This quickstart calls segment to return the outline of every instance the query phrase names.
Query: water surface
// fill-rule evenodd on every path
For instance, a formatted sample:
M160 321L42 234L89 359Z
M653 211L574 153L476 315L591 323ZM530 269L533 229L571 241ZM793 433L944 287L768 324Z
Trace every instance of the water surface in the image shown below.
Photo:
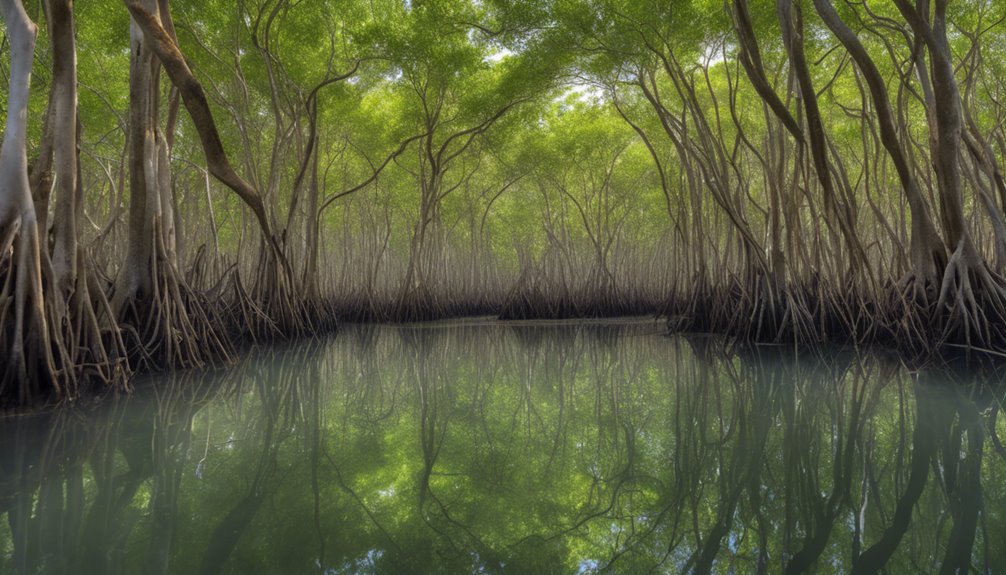
M133 396L37 417L5 420L0 431L0 571L30 573L673 573L885 572L900 573L1006 572L1006 453L999 439L1006 427L998 417L1006 387L944 372L909 372L892 359L846 352L801 355L779 347L727 351L716 337L661 336L655 323L481 324L465 322L417 326L349 326L325 342L254 351L231 370L147 378Z

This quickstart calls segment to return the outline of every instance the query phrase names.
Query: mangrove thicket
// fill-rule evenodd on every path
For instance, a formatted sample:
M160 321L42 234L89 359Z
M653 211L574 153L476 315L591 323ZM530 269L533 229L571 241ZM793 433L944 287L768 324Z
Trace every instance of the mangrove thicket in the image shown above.
M1 0L0 111L4 124L0 174L0 397L6 405L77 396L93 386L124 387L133 372L227 363L241 341L296 337L329 330L339 321L415 321L469 314L529 319L661 314L673 329L718 332L751 341L884 343L918 356L965 349L1000 354L1006 347L1006 4L981 0L723 0L338 0L90 0Z

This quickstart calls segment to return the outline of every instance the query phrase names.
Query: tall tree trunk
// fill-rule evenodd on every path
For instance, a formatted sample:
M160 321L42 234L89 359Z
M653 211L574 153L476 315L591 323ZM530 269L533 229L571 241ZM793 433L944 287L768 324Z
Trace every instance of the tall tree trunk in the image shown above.
M260 192L235 171L225 151L203 88L189 68L173 34L167 0L161 0L158 6L151 6L151 0L123 0L146 40L145 45L156 54L173 85L177 88L199 137L210 173L237 194L254 214L267 249L260 266L250 303L261 308L265 312L252 314L256 319L267 315L263 330L267 332L294 333L312 330L312 319L302 304L295 274L275 232ZM259 332L259 319L249 320L248 331ZM239 293L245 294L244 289L238 286Z
M813 0L817 11L826 25L844 46L857 65L867 84L877 116L882 143L894 164L911 212L911 243L910 250L915 276L920 286L930 283L935 285L947 260L946 252L930 216L927 205L909 162L907 154L898 136L884 78L856 34L848 27L835 10L830 0Z
M41 384L53 383L57 395L60 391L56 377L56 367L51 348L42 281L42 262L39 229L29 187L26 138L28 109L33 56L37 27L29 18L20 0L0 0L3 18L6 24L11 57L7 106L7 119L0 156L0 271L8 276L0 298L0 316L13 316L13 322L3 326L2 337L6 364L0 385L0 396L8 395L8 385L16 385L18 401L24 403L39 394ZM12 305L13 313L7 308Z
M786 106L772 88L765 73L757 40L757 36L754 32L747 0L733 0L731 14L733 18L735 31L739 41L739 59L749 79L757 92L797 141L802 142L804 138L803 131Z
M71 0L48 0L48 10L50 34L53 53L53 88L52 93L54 112L54 152L56 187L56 200L54 218L54 239L52 261L56 289L66 297L73 288L77 275L77 232L80 215L77 211L77 160L76 137L70 137L77 133L77 83L75 34Z
M791 0L777 0L779 18L784 43L800 89L800 98L804 107L811 152L814 168L823 193L826 220L836 219L848 253L850 271L854 273L859 272L866 263L866 253L856 235L855 223L850 205L839 199L828 156L827 136L821 116L816 93L806 59L804 47L804 29L802 12L798 4L794 5Z
M130 21L130 78L129 147L129 204L127 253L117 281L113 306L117 314L122 315L124 306L135 300L152 296L156 262L155 238L160 212L160 195L157 185L156 168L158 160L156 146L157 78L157 63L143 32L134 19ZM156 0L144 0L146 9L152 11L156 19L157 9Z
M319 260L319 253L320 217L318 213L320 190L318 177L319 163L319 153L315 151L311 164L311 172L308 190L309 194L308 199L307 214L305 218L305 254L304 275L302 281L306 297L315 299L320 297L318 272Z
M960 165L961 137L963 124L960 91L956 80L952 55L947 36L946 8L949 0L935 0L935 11L932 26L928 20L928 2L922 3L921 9L912 6L905 0L894 0L899 9L908 21L916 35L924 41L930 56L933 103L935 107L935 125L930 125L930 132L936 134L933 163L936 171L941 208L941 216L947 248L954 251L965 242L970 242L966 228L963 207L962 182Z
M191 291L178 268L174 222L174 202L170 172L170 159L168 139L160 127L160 61L152 40L134 15L131 24L130 106L129 137L130 196L127 256L117 279L111 307L119 319L135 328L124 332L134 336L133 359L153 368L201 366L211 359L227 359L230 345L220 335L220 322L211 317L213 309ZM166 10L157 0L143 0L140 13L163 31L161 19ZM169 126L173 126L169 105Z

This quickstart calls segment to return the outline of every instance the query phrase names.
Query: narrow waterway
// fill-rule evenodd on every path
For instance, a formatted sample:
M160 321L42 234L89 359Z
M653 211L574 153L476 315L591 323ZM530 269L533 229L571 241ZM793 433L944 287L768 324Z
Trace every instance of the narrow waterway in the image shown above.
M337 336L316 343L253 351L230 370L141 379L133 396L48 414L0 421L0 570L11 573L594 573L718 573L841 572L885 569L890 573L1006 572L1006 453L1000 441L1006 430L1000 415L1006 384L936 372L909 372L893 359L840 351L800 355L777 346L727 350L718 338L660 335L660 324L637 321L552 324L455 322L420 326L346 326Z

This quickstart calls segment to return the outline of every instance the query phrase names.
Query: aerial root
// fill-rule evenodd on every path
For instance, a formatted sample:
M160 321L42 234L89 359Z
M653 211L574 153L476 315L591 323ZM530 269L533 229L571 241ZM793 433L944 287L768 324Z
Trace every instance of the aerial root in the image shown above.
M125 349L131 365L138 369L157 370L172 368L194 368L213 363L227 363L231 361L232 352L229 340L220 332L222 323L215 311L215 306L181 280L179 272L162 256L155 266L150 294L127 294L117 316L119 328L131 344Z
M59 332L51 332L55 323L51 307L47 306L43 294L43 269L35 219L23 215L10 223L0 246L0 272L4 277L0 300L0 349L5 356L3 370L0 376L0 399L16 394L19 404L26 404L45 394L62 395L60 372L52 346L53 341L58 342Z
M944 273L936 306L942 325L938 346L949 343L995 350L1006 349L1006 333L1002 330L1006 323L1006 280L990 269L968 242L963 242L952 254Z
M234 296L234 301L229 311L228 323L243 331L253 342L257 342L281 335L281 328L247 291L244 286L239 273L236 269L232 274L232 284Z

